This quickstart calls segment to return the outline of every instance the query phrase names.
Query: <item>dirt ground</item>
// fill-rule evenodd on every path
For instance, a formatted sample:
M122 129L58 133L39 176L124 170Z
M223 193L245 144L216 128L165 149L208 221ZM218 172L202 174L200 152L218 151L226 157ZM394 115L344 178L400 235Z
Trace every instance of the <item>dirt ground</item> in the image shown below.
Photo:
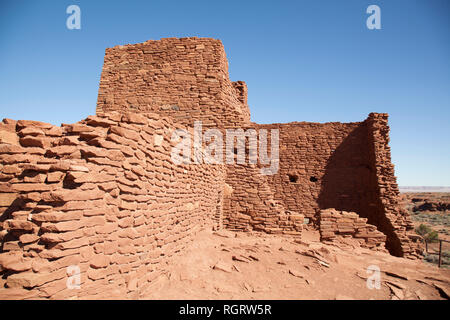
M301 241L291 236L236 232L225 230L217 232L202 230L185 250L172 258L167 267L169 271L158 279L142 299L337 299L447 299L450 291L450 270L444 270L423 261L394 257L384 252L377 252L362 248L351 239L344 239L338 244L324 244L319 241L318 231L304 231ZM376 288L376 273L367 270L369 266L379 269L380 287ZM368 289L368 281L374 288Z

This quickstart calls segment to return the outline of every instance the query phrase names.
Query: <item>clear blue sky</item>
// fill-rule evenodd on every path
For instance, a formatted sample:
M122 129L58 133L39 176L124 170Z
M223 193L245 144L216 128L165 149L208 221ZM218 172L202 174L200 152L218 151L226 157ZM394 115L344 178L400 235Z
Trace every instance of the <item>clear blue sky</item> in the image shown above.
M364 120L370 112L388 112L390 116L392 155L400 185L450 186L449 154L450 78L450 0L410 0L368 1L360 0L234 1L136 1L62 0L48 1L0 0L0 118L41 120L55 124L75 122L94 113L105 48L121 44L137 43L152 39L193 36L221 38L227 52L231 80L246 80L249 90L249 101L253 121L263 123L299 121L326 122L334 121L347 122ZM81 30L67 30L66 25L66 7L75 3L81 7ZM366 26L366 7L376 3L381 9L381 30L368 30Z

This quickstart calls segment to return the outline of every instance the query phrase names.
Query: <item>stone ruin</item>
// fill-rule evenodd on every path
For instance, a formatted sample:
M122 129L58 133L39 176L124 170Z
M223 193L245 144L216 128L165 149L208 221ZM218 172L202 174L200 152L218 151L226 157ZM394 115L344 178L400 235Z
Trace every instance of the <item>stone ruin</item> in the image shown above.
M106 49L95 114L77 123L58 126L35 121L4 119L0 126L0 298L18 299L41 298L56 299L110 297L140 297L163 272L167 259L181 251L199 230L206 228L286 234L300 238L303 227L319 229L323 240L332 240L340 233L359 238L370 247L385 247L392 255L411 258L420 256L420 245L411 231L413 227L408 215L399 202L399 192L390 155L388 114L372 112L365 121L353 123L318 123L296 122L281 124L259 124L251 122L245 81L229 81L227 60L221 40L194 37L164 39ZM170 138L175 129L192 130L195 121L202 121L203 128L228 129L279 130L279 169L274 175L262 175L260 163L229 164L191 163L173 164L170 150L177 144ZM68 277L74 265L83 285L77 291L68 286Z

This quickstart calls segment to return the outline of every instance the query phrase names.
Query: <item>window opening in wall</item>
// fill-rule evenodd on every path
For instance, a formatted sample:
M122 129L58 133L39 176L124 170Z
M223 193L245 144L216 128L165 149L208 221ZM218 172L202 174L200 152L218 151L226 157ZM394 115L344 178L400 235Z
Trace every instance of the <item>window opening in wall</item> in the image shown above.
M316 177L312 176L310 178L311 183L312 182L317 182L318 180Z
M289 174L288 176L289 178L289 182L294 183L296 183L298 180L298 176L293 174Z

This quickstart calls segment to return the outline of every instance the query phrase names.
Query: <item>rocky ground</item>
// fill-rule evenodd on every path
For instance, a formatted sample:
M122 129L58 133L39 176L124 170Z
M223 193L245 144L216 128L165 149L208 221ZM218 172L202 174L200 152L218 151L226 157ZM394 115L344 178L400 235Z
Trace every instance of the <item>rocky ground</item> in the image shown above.
M417 212L440 213L450 213L450 192L407 192L402 194L403 199L406 207L409 211L413 213Z
M377 252L362 248L352 239L343 239L339 244L324 244L319 241L318 231L304 231L300 242L296 237L254 233L239 233L223 230L216 232L203 230L182 253L172 258L168 266L168 272L159 278L151 288L150 292L140 298L147 299L395 299L447 299L450 292L450 270L439 269L434 265L421 261L394 257L384 252ZM366 271L369 266L380 267L380 288L368 289L366 279L374 273Z

